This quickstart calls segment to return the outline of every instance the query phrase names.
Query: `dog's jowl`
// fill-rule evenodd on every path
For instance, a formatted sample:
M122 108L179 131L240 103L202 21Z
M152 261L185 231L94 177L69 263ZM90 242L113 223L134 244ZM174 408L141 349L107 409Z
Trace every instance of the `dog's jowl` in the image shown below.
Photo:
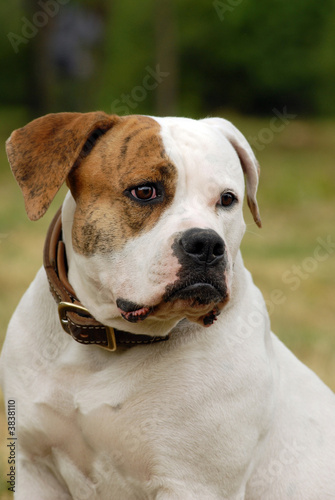
M279 341L271 331L264 301L249 272L245 269L239 248L245 229L242 209L244 194L256 224L261 226L256 196L259 174L258 163L245 137L228 121L218 118L199 120L134 116L121 117L100 112L84 113L63 113L44 116L13 132L6 145L11 169L22 191L28 216L34 221L43 216L62 184L67 183L68 191L63 204L55 216L46 236L42 267L19 304L10 322L1 358L1 378L6 400L18 402L15 495L16 500L100 499L105 500L269 500L315 500L335 497L335 398L332 392Z

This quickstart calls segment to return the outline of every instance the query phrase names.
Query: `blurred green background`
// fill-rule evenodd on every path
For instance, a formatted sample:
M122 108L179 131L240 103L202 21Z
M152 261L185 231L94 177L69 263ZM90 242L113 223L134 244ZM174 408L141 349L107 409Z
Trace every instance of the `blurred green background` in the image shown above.
M200 118L208 115L225 117L233 121L250 141L262 167L258 199L264 228L259 230L245 209L248 228L243 244L244 259L267 302L273 329L284 342L334 390L335 386L334 284L335 266L334 190L335 180L335 0L297 0L289 2L281 0L217 0L206 2L199 0L81 0L13 0L0 5L0 49L1 67L0 90L0 216L0 343L4 339L7 323L20 297L41 264L41 255L45 231L65 192L60 193L43 220L35 223L28 221L20 192L11 174L5 153L4 142L11 132L36 117L49 112L103 110L109 113L127 114L138 113L163 115L174 114ZM0 494L2 499L9 498L5 481L6 456L2 445ZM6 420L3 410L0 414L0 435L2 444L6 436Z

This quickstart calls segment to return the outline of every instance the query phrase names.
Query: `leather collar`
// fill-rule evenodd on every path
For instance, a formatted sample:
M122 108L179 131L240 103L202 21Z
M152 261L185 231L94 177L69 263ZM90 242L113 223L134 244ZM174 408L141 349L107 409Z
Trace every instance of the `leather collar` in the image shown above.
M118 346L127 347L143 344L150 344L168 340L169 336L159 337L154 337L147 335L135 334L115 329L98 322L80 302L76 296L75 292L69 282L67 276L67 265L65 247L62 237L61 207L56 214L49 227L44 247L43 261L50 287L50 290L58 306L59 317L62 327L73 339L82 344L97 345L110 351L116 351Z

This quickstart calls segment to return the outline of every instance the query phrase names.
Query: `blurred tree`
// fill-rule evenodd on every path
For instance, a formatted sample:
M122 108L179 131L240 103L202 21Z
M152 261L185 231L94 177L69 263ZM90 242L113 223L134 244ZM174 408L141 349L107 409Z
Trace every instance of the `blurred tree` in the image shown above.
M333 82L335 75L334 47L335 43L335 0L324 0L321 7L319 0L296 0L292 3L281 0L213 0L207 3L200 0L112 0L15 0L0 4L0 27L5 36L0 39L0 55L3 69L0 84L0 103L5 104L29 104L37 114L48 111L79 109L83 111L97 107L122 114L129 113L179 113L194 116L202 115L222 107L233 108L242 112L270 114L273 108L287 107L291 113L315 115L319 113L335 114L335 91Z
M245 112L269 113L274 106L288 106L300 113L315 113L319 110L315 97L316 89L320 84L321 72L315 58L324 42L324 30L328 23L329 14L334 8L334 0L325 0L321 8L318 0L297 0L290 2L275 0L269 4L267 0L215 1L209 4L186 0L178 3L181 36L182 102L186 104L191 100L191 107L199 112L219 107L233 107ZM334 56L328 63L334 68ZM328 45L333 54L334 46Z
M156 106L155 113L161 116L168 115L174 115L177 113L178 101L178 88L179 84L178 77L179 73L178 62L175 17L173 6L170 0L156 0L155 5L155 35L156 57L157 62L163 65L165 71L169 74L162 83L157 85L156 96Z
M321 39L320 50L315 50L314 55L314 64L317 69L318 67L318 82L314 89L315 97L315 111L327 115L335 116L335 2L333 1L330 7L325 25L323 31Z
M53 95L55 87L55 76L54 69L49 56L49 42L50 34L53 28L54 18L46 13L37 2L37 0L25 0L24 4L25 8L25 15L23 23L23 35L29 40L27 46L27 59L29 67L26 77L28 93L27 94L27 103L33 115L38 116L54 110L54 102ZM46 5L45 0L42 0L42 5Z
M21 36L22 23L21 18L23 11L20 0L13 0L12 2L0 2L0 31L3 35L0 39L0 55L1 67L0 90L0 104L7 105L22 106L26 104L27 96L26 88L27 84L26 80L26 76L29 71L29 65L26 57L27 49L26 44L20 45L18 50L16 45L17 41L17 36Z
M150 71L155 71L154 9L154 0L146 0L142 2L136 2L132 0L114 0L112 12L106 28L108 35L106 39L105 56L101 77L104 83L99 94L99 105L110 112L122 114L135 113L144 113L153 112L155 89L150 89L145 83Z
M25 101L34 116L49 112L81 110L82 111L90 109L96 105L95 90L99 77L99 66L102 62L101 51L104 35L104 20L108 15L110 3L108 0L81 0L69 2L69 0L24 0L23 5L24 9L20 28L12 37L12 44L18 53L25 52L25 64L29 69L24 71Z

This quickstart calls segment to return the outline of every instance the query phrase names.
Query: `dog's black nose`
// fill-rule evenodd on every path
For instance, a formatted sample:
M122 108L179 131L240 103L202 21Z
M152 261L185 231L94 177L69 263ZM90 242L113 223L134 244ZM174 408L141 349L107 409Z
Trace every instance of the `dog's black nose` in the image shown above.
M187 255L199 264L204 265L214 265L223 259L225 246L223 239L213 230L209 229L193 228L184 232L180 240L180 245L184 253Z

